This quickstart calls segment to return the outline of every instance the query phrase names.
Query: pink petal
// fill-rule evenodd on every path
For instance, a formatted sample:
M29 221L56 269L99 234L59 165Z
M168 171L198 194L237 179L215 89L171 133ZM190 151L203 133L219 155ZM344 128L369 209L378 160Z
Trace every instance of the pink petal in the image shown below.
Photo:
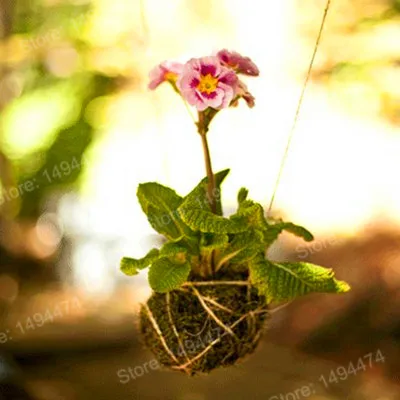
M252 62L250 58L246 57L245 57L238 61L238 72L246 75L253 76L258 76L259 74L259 70L257 66Z
M159 65L158 65L151 70L149 74L150 81L148 85L149 89L153 90L159 86L164 80L165 70Z
M218 86L219 89L222 89L224 96L222 100L221 104L219 108L225 108L229 107L230 104L233 99L235 93L233 88L230 86L223 83L219 83Z
M178 75L180 75L183 70L184 66L183 64L171 61L165 61L161 63L161 66L167 71L172 72Z
M200 65L200 73L205 76L209 74L210 74L215 77L219 75L221 71L221 65L219 60L218 57L212 56L208 56L210 57L204 57L199 59Z
M224 63L228 64L230 59L230 54L228 50L224 49L217 53L217 57Z
M215 108L219 108L221 105L223 101L225 94L224 90L220 88L218 88L213 92L213 94L212 98L210 95L201 94L204 99L204 102L210 107Z
M234 87L236 87L238 82L238 78L235 72L225 67L222 67L222 72L219 77L219 81L227 85Z
M200 81L200 75L197 71L192 69L185 66L185 67L177 82L177 85L180 90L183 91L187 89L191 89L196 87Z
M249 57L245 57L234 51L231 52L226 49L223 49L216 54L222 64L227 66L233 69L238 73L242 73L246 75L255 76L259 76L259 69L255 64Z
M150 81L148 85L149 89L153 90L166 80L166 73L170 72L179 76L183 69L184 65L179 63L168 61L163 61L162 63L152 69L149 74Z
M182 95L187 102L191 105L196 106L196 108L200 111L202 111L208 107L201 95L199 94L197 90L189 89L187 89L182 91Z
M185 65L183 71L183 73L188 72L193 70L199 72L200 72L201 66L200 59L196 58L191 58Z

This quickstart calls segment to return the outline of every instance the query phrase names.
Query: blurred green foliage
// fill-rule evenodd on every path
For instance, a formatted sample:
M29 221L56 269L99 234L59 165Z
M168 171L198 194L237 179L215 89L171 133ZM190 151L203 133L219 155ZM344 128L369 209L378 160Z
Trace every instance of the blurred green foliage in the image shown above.
M3 199L14 188L22 188L27 182L31 185L29 190L19 191L19 198L14 201L18 204L13 208L12 215L27 218L36 218L40 213L40 208L45 196L54 189L70 187L76 184L85 166L84 159L85 152L96 136L95 129L85 115L90 103L97 98L115 93L119 89L115 81L119 78L108 76L91 65L86 61L93 47L85 38L84 32L91 16L91 3L78 2L30 0L18 0L9 5L8 13L4 13L3 18L11 17L11 32L0 41L0 53L5 56L0 58L0 87L8 89L10 93L8 101L3 102L0 117L0 150L12 171L12 180L7 182L0 173L0 194L3 187ZM57 53L61 49L65 53Z
M400 0L375 0L371 1L357 0L350 3L344 0L338 0L331 8L330 23L324 38L324 45L320 47L320 51L324 53L325 61L315 72L315 79L321 79L331 92L332 97L337 99L337 104L362 116L370 117L372 112L391 123L400 126Z
M20 183L31 181L41 190L34 190L25 194L22 199L21 215L26 217L38 214L41 200L43 195L49 190L57 186L75 183L85 165L83 157L85 151L92 141L94 137L94 128L85 120L85 114L86 108L91 101L96 98L108 93L113 89L112 80L104 75L93 75L85 78L86 82L85 90L81 94L79 101L79 107L80 111L78 117L71 126L66 127L59 130L55 139L51 146L46 149L28 156L27 159L33 157L42 161L39 169L33 171L31 170L25 174L20 176Z

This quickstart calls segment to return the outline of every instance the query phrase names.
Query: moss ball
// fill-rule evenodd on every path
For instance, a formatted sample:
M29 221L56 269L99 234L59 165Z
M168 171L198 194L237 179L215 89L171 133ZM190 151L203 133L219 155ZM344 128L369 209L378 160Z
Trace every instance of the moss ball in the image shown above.
M242 279L235 280L238 284L226 284L226 276L215 283L204 281L195 281L189 282L180 289L166 294L154 293L146 304L142 306L140 314L141 330L145 344L155 355L162 365L192 375L200 373L206 373L216 368L232 365L255 350L259 341L264 324L268 316L267 308L264 297L258 296L257 291Z

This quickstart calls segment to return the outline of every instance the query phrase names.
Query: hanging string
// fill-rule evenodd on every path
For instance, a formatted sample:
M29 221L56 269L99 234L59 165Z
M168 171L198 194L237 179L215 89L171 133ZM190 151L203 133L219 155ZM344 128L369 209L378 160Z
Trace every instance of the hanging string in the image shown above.
M282 174L287 158L295 129L296 128L306 89L310 78L314 62L320 42L322 34L325 24L329 8L330 8L331 0L327 0L327 3L324 12L321 24L316 41L311 59L305 80L302 89L298 103L293 123L289 133L288 139L284 154L281 162L280 167L275 184L272 196L270 202L268 210L268 215L269 217L272 209L276 194L281 178Z

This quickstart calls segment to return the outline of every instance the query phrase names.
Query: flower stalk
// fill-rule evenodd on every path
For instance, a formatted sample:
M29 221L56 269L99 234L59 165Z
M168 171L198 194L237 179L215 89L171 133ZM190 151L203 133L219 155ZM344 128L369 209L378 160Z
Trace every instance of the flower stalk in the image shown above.
M198 132L201 138L203 150L206 172L208 180L207 189L207 198L210 205L211 211L215 214L217 213L216 196L216 192L215 177L213 172L211 158L208 144L207 135L209 124L212 121L209 115L207 119L207 115L205 111L198 111L198 120L197 124ZM215 270L215 253L214 251L209 254L208 259L204 260L206 268L205 269L206 275L210 276L214 276Z
M197 125L199 135L201 136L204 157L206 172L208 179L207 194L208 200L210 204L211 210L215 215L217 211L216 206L216 190L214 172L213 174L211 158L207 139L208 125L204 112L198 112L199 119Z

